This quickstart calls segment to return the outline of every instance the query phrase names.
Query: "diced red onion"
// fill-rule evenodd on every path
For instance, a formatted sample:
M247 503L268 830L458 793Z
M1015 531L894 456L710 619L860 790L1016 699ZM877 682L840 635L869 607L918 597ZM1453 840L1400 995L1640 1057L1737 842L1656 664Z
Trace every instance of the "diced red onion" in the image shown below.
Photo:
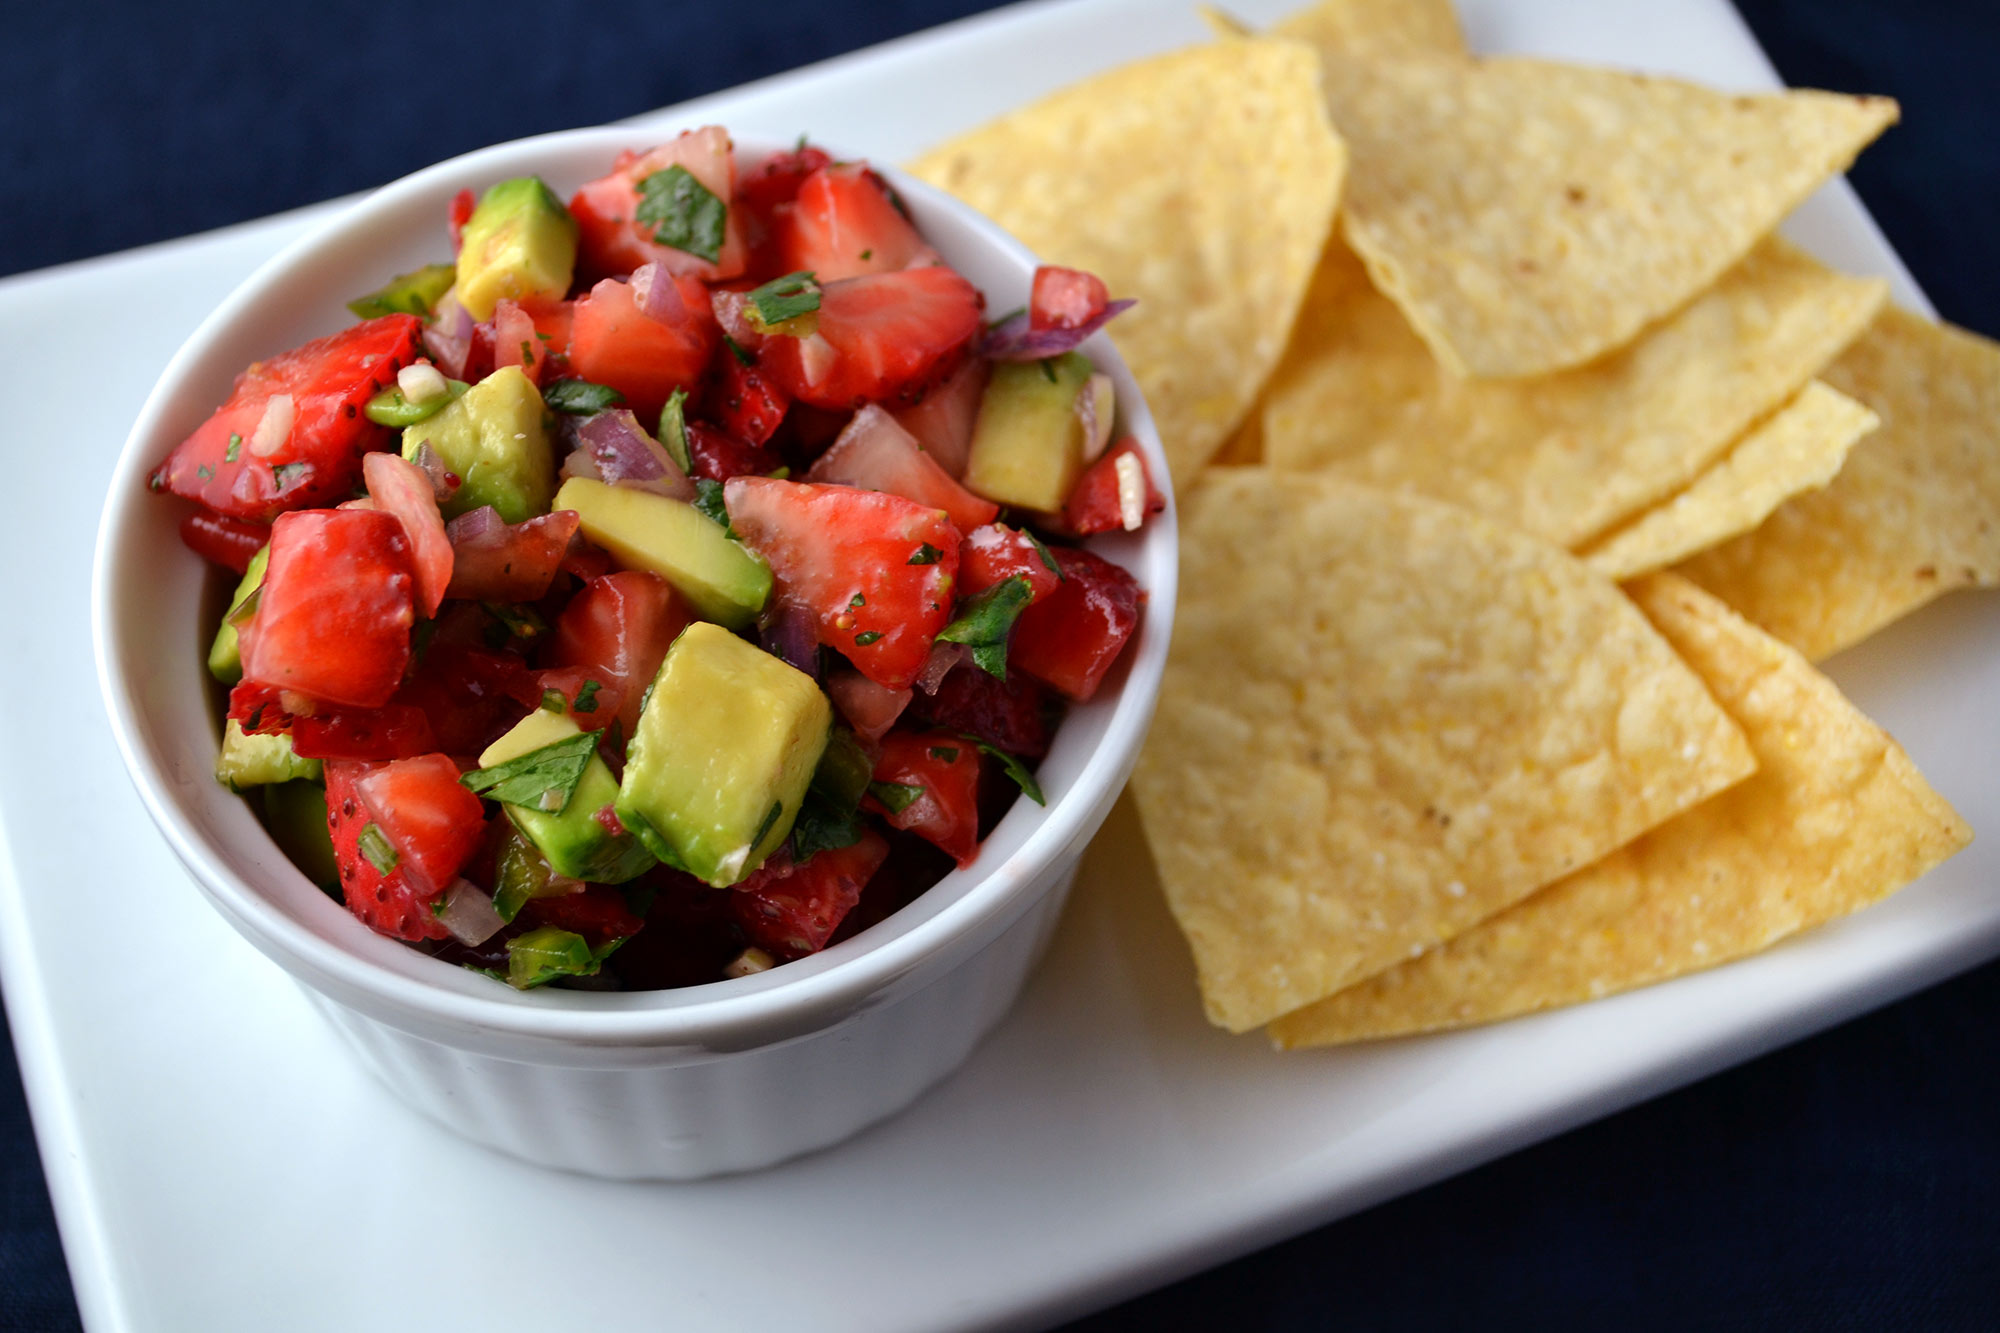
M579 517L574 510L559 510L529 519L518 525L507 525L491 506L483 506L453 520L446 530L455 556L447 595L452 597L512 602L533 601L545 595L579 527Z
M447 536L455 546L478 542L506 529L507 525L492 505L485 505L453 518L447 525Z
M427 439L420 443L415 455L410 461L426 475L440 504L449 500L461 486L463 480L446 467L441 457Z
M435 914L438 921L461 943L470 948L484 943L505 926L489 895L466 879L458 878L445 892Z
M820 676L819 666L817 617L804 605L780 597L772 601L759 625L760 644L770 653L817 680Z
M1097 316L1074 328L1033 329L1027 311L1015 314L988 331L979 347L980 354L997 361L1025 361L1040 360L1071 351L1121 313L1136 304L1131 298L1109 302Z
M678 286L663 266L656 262L644 265L634 272L630 280L634 302L641 314L657 322L683 325L689 322L689 314Z
M950 642L934 642L930 656L914 682L915 687L927 695L934 695L947 674L967 657L969 650L962 644Z
M422 336L426 348L438 368L449 378L463 379L472 346L474 323L470 313L457 301L454 288L439 298L432 322L423 327Z
M593 414L576 426L579 449L570 458L586 453L606 483L635 482L674 498L691 501L695 495L694 487L682 470L640 424L628 409L611 409Z
M711 306L723 332L747 352L754 352L763 344L764 336L750 322L747 312L747 293L719 289L711 292Z

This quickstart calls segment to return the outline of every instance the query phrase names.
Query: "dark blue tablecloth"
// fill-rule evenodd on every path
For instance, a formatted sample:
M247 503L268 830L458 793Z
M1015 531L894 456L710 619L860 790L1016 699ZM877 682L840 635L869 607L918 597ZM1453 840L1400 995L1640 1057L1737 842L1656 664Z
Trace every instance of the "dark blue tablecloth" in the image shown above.
M2000 968L1995 965L1707 1082L1083 1321L1077 1329L1411 1327L2000 1329ZM843 6L772 0L756 5L597 5L578 23L557 5L447 0L404 6L373 1L351 5L241 7L202 3L14 7L0 48L0 273L26 270L192 232L345 193L488 142L630 115L992 7L981 0L866 0ZM1853 178L1889 236L1948 319L2000 336L2000 83L2000 7L1987 0L1744 0L1745 15L1788 82L1900 97L1906 122L1863 159ZM0 1328L72 1328L77 1316L10 1059L0 1069Z

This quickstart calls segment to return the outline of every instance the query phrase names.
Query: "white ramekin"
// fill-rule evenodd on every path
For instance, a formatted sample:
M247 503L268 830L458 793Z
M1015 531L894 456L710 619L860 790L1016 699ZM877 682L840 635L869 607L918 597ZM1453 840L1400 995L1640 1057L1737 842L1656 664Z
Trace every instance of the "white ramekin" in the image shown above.
M294 977L384 1084L449 1131L538 1163L617 1178L692 1178L766 1165L837 1141L902 1108L958 1065L1010 1007L1054 928L1083 848L1105 818L1136 758L1155 704L1175 605L1176 539L1173 504L1138 533L1097 539L1092 548L1132 571L1150 596L1138 634L1096 700L1071 709L1038 773L1050 804L1016 803L968 869L951 873L903 911L820 954L757 976L662 992L516 991L373 934L309 882L276 847L246 804L213 779L219 721L204 655L225 583L177 540L185 505L147 493L146 474L227 395L235 374L250 361L346 325L345 300L446 252L445 205L456 191L532 172L565 193L605 170L618 149L649 145L614 127L545 136L483 150L435 166L383 189L267 263L202 324L167 367L135 423L114 474L100 532L93 579L93 630L100 682L120 750L149 813L206 898L250 941ZM1003 312L1025 304L1035 259L1024 247L962 204L880 164L929 240ZM1137 436L1163 489L1168 467L1137 385L1105 336L1083 349L1116 383L1124 432ZM739 141L739 152L753 160L778 147Z

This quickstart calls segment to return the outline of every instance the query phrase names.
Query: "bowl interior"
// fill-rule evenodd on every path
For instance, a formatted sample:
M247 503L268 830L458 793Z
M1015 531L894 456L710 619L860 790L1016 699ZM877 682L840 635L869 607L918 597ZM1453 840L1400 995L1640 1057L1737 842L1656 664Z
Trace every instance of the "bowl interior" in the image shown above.
M951 873L902 912L817 955L755 977L654 992L515 991L374 934L311 884L270 840L245 800L228 793L212 777L220 722L204 657L230 581L184 548L176 531L187 506L148 495L144 476L227 395L235 374L250 361L349 324L344 302L397 274L450 255L443 219L452 194L511 176L539 174L563 197L607 168L617 150L650 142L628 130L606 129L545 136L456 158L387 187L265 265L204 322L167 368L134 427L116 471L100 534L93 606L100 675L119 745L149 810L209 898L251 941L310 983L479 1024L513 1024L581 1037L591 1024L693 1033L702 1024L776 1004L799 1005L862 992L906 970L989 913L1001 911L1101 813L1135 758L1157 690L1173 609L1175 542L1172 505L1141 532L1095 539L1091 547L1132 572L1149 592L1150 603L1134 643L1094 701L1073 707L1038 773L1049 807L1020 800L987 840L974 867ZM927 240L984 293L993 314L1025 306L1035 258L986 219L921 183L885 168ZM1139 437L1157 478L1167 478L1165 459L1135 382L1101 334L1084 349L1117 383L1121 431ZM738 140L739 160L755 161L781 146Z

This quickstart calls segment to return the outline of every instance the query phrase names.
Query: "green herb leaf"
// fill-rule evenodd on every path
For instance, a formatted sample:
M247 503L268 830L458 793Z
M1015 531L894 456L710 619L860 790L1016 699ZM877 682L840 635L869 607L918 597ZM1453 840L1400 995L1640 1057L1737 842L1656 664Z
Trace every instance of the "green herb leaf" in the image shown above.
M830 731L826 747L810 781L809 790L818 794L837 810L848 811L858 806L872 776L873 762L852 730L837 723Z
M893 813L900 814L928 791L924 786L918 785L883 782L871 782L867 791Z
M524 604L513 604L485 601L480 604L504 629L511 638L533 639L547 632L548 624L531 606Z
M783 814L782 800L774 802L752 839L750 845L753 850L762 844L766 836L776 826Z
M1056 576L1059 582L1066 581L1066 577L1047 546L1031 532L1023 528L1021 532L1033 546L1043 564Z
M933 746L927 750L929 757L947 763L953 763L957 761L961 752L957 747Z
M567 710L567 704L565 698L560 691L553 689L545 689L542 694L540 708L544 710L563 715Z
M803 863L819 852L847 847L859 841L864 830L864 822L857 809L841 809L814 793L809 793L794 823L791 836L794 863Z
M400 863L400 855L380 827L371 821L363 829L358 840L358 847L363 856L380 874L387 875L394 872Z
M728 349L739 364L747 368L755 366L756 362L755 357L741 346L730 334L724 332L723 339Z
M309 469L309 464L301 461L277 465L273 469L274 481L281 492L289 487Z
M695 480L696 496L694 507L717 524L723 527L727 535L733 538L737 536L730 521L725 502L723 484L709 478L699 478Z
M1032 589L1026 577L1016 575L986 589L965 602L958 616L935 637L940 641L961 643L970 648L975 664L988 673L1002 680L1006 679L1006 644L1014 622L1032 600Z
M975 744L980 751L997 759L1001 764L1006 775L1018 785L1022 792L1037 804L1046 806L1045 796L1032 772L1016 757L978 738L969 735L964 738Z
M764 332L778 331L778 326L818 311L821 305L821 288L810 271L799 271L780 277L751 290L747 295L747 304Z
M564 379L556 382L543 391L544 402L550 409L570 415L588 416L625 402L624 394L613 388L581 379Z
M581 732L499 764L461 775L460 782L469 790L501 802L559 814L567 807L596 752L597 738L595 732Z
M858 592L850 599L849 604L850 608L860 607L866 605L865 596Z
M1038 362L1043 374L1049 383L1053 384L1058 382L1058 375L1054 365L1055 358L1047 358Z
M717 262L725 234L728 206L677 163L647 177L639 183L640 201L635 214L639 221L654 227L653 239L658 243L690 253L711 263Z
M658 433L659 441L684 474L692 470L691 452L686 429L685 414L686 390L677 387L662 409Z
M201 479L205 480L212 479L215 474L215 468L211 465L203 464L196 469L196 476Z
M884 637L882 632L870 630L856 635L853 641L857 646L868 646L880 640Z
M543 926L510 939L507 943L509 962L507 980L512 986L523 990L537 987L564 976L585 976L595 974L601 966L602 956L592 950L581 935L552 926ZM620 941L615 941L602 952L606 954Z
M942 551L928 543L923 543L913 555L906 561L907 565L917 566L935 564L941 557Z
M239 457L243 443L243 439L240 433L231 433L229 437L224 462L235 462Z
M599 708L595 697L601 687L595 679L586 679L579 688L571 711L580 714L594 713Z

